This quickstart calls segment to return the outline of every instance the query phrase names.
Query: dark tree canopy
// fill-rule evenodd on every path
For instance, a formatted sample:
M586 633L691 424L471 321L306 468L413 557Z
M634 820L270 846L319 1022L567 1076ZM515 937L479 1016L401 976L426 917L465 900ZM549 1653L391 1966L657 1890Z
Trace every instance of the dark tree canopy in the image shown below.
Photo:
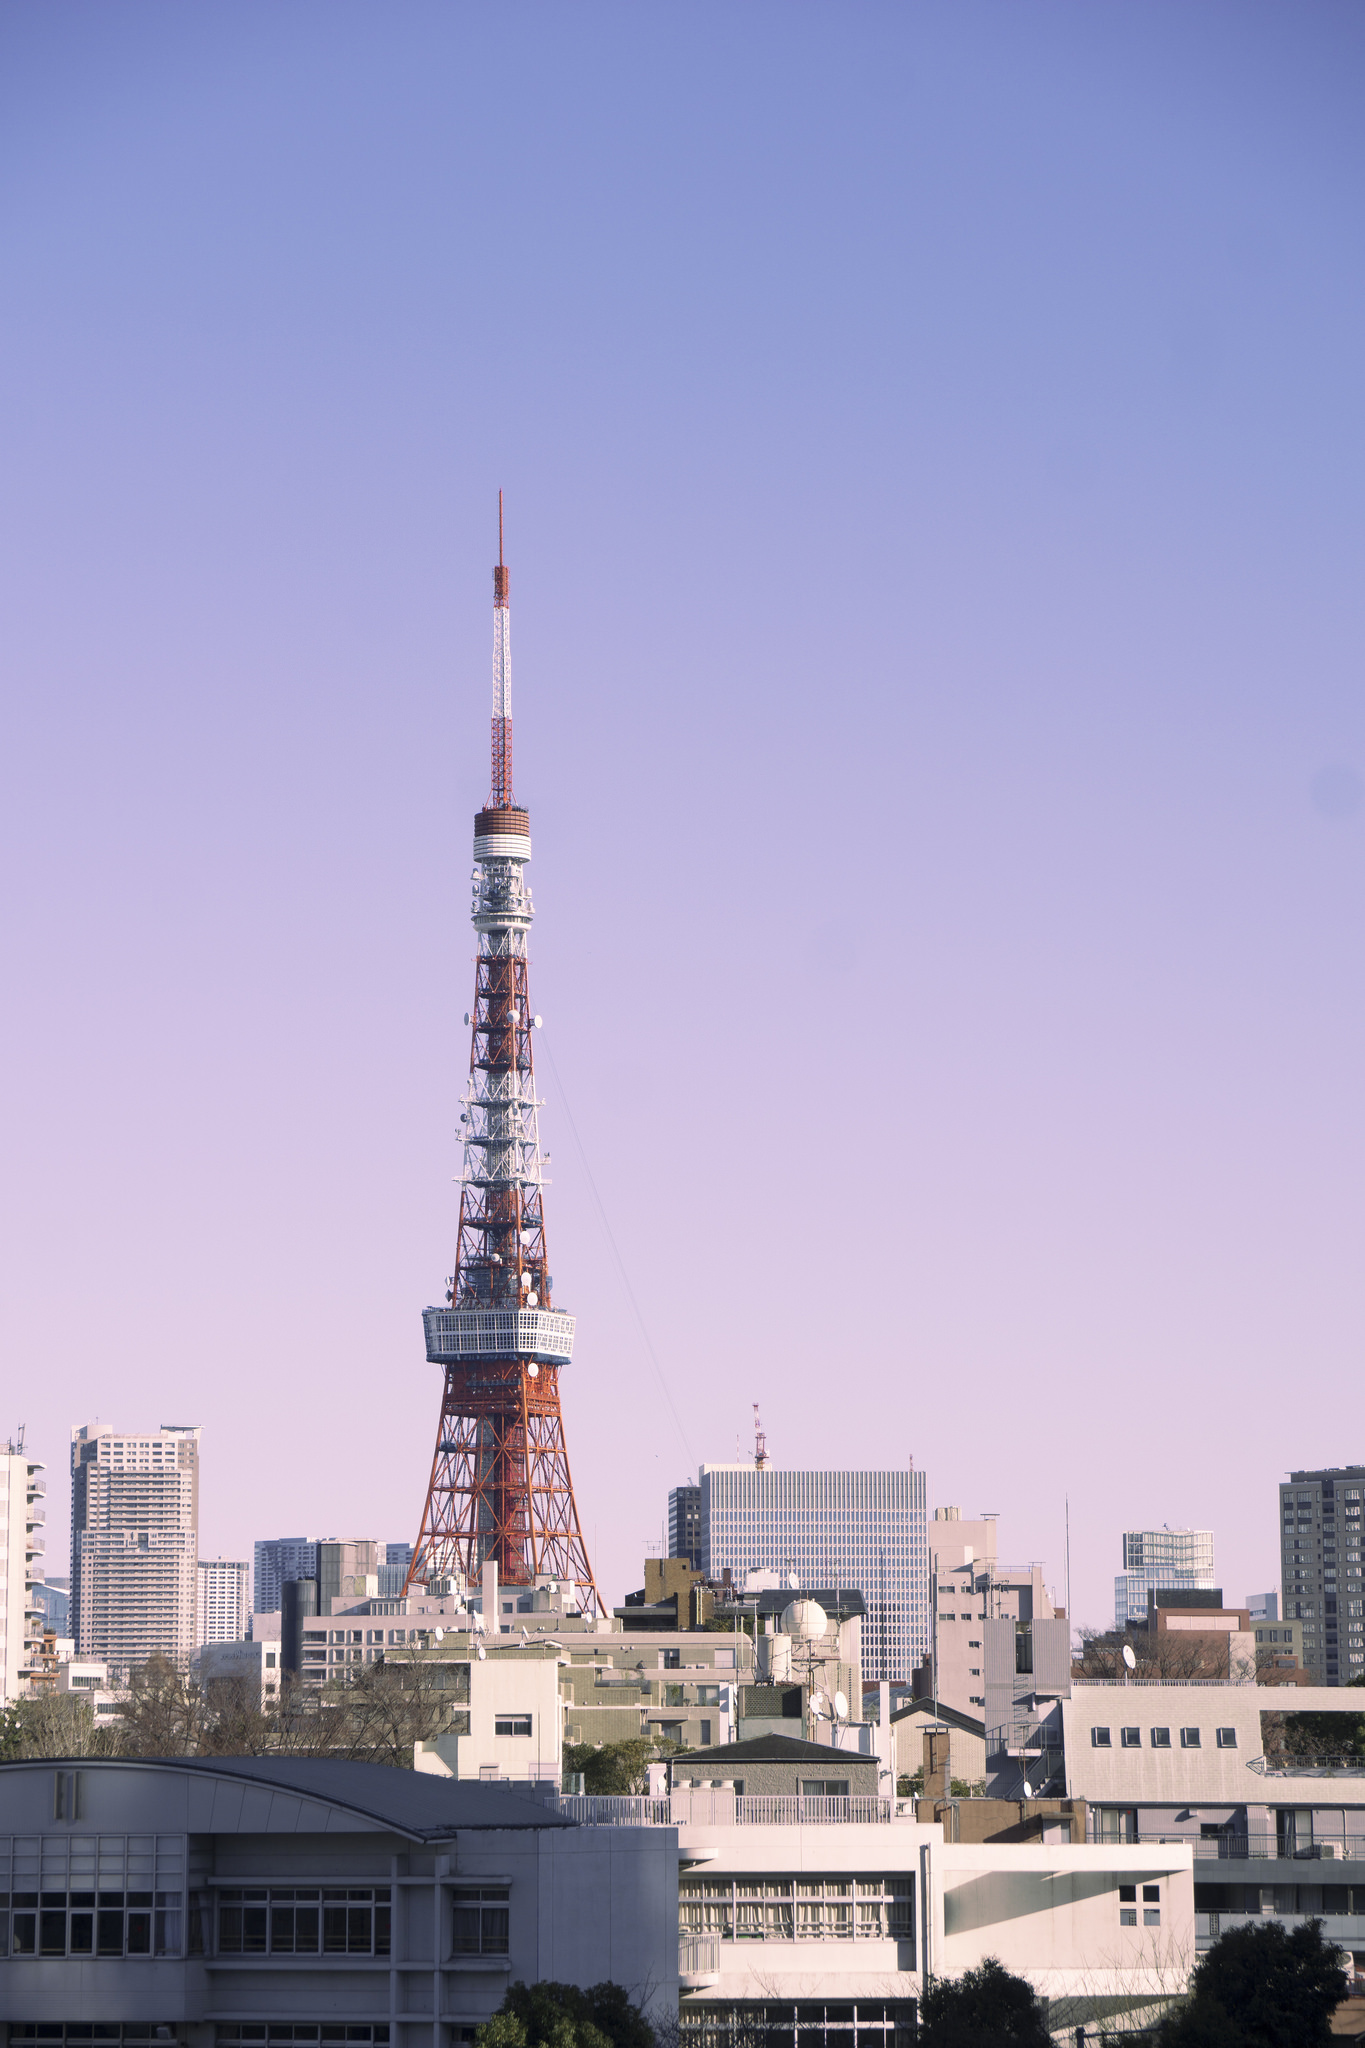
M601 1796L639 1794L647 1788L647 1766L659 1753L656 1745L641 1737L598 1746L587 1744L564 1744L563 1769L565 1773L583 1773L585 1794Z
M1349 1976L1340 1951L1323 1939L1320 1921L1308 1920L1287 1931L1279 1920L1264 1920L1228 1931L1207 1952L1192 1975L1190 2003L1165 2024L1160 2036L1162 2048L1325 2048L1331 2038L1329 2020L1348 1990Z
M917 2048L1053 2048L1044 2006L1026 1980L1005 1970L996 1958L986 1958L980 1966L955 1979L930 1979L921 1999Z
M624 1989L608 1980L586 1989L546 1980L531 1986L519 1981L509 1987L499 2011L476 2032L477 2048L654 2048L654 2032L641 2011L633 2005Z

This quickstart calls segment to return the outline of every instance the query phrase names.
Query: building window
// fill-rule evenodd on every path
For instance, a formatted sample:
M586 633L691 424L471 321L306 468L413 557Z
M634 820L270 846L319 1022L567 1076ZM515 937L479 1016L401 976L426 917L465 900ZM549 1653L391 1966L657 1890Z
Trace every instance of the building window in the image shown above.
M182 1896L180 1892L47 1891L27 1893L0 1894L0 1955L63 1957L175 1956L181 1953Z
M1125 1748L1141 1747L1140 1728L1126 1726L1121 1729L1121 1746Z
M530 1737L532 1733L532 1716L528 1714L503 1714L495 1716L495 1735L501 1737Z
M457 1954L507 1955L509 1951L509 1889L504 1887L461 1887L453 1893L452 1953Z
M1102 1747L1107 1748L1111 1747L1111 1733L1108 1727L1092 1726L1092 1746L1098 1748Z
M248 2022L217 2025L215 2039L218 2044L265 2044L267 2040L318 2043L344 2040L348 2043L388 2044L392 2040L388 2022L370 2024L349 2022L342 2026L296 2023L283 2028ZM134 2034L125 2026L124 2043L155 2039L152 2029ZM11 2029L11 2039L21 2039Z
M1153 1727L1150 1732L1150 1746L1155 1749L1168 1749L1172 1746L1169 1727Z
M1216 1732L1217 1747L1221 1749L1235 1749L1237 1745L1237 1736L1235 1727L1219 1727Z
M914 1898L912 1876L798 1877L747 1875L736 1879L684 1878L679 1880L679 1931L681 1936L711 1935L724 1940L913 1940Z
M1199 1727L1181 1727L1181 1746L1188 1749L1201 1747L1201 1733Z
M391 1933L390 1889L384 1888L343 1888L223 1889L218 1896L218 1952L222 1954L389 1954Z

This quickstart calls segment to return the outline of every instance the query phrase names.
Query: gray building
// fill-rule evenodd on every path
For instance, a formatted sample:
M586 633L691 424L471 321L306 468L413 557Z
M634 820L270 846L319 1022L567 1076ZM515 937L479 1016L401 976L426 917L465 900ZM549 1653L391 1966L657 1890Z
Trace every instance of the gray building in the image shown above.
M1296 1471L1280 1487L1283 1618L1301 1623L1302 1661L1319 1685L1337 1686L1365 1676L1365 1594L1362 1589L1362 1500L1365 1495L1365 1464L1351 1467Z
M513 1980L557 1979L585 1987L609 1979L643 1992L660 2013L676 2011L678 1988L677 1836L675 1830L579 1826L533 1794L360 1763L276 1758L0 1764L0 1888L10 1896L7 1954L0 1955L0 2004L11 2043L95 2038L130 2042L175 2041L196 2048L265 2041L375 2043L404 2048L469 2041Z
M282 1588L287 1581L298 1579L316 1579L318 1568L318 1545L315 1539L258 1539L254 1545L253 1613L271 1613L280 1611L283 1605Z
M671 1490L668 1497L668 1557L678 1559L686 1559L697 1571L702 1568L701 1491L700 1486L689 1484Z

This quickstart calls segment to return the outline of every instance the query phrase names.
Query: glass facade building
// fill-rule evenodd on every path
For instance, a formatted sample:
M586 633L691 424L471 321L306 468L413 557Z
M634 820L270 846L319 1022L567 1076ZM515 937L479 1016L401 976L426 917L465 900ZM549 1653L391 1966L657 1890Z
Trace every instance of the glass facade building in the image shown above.
M740 1589L750 1571L767 1571L795 1579L798 1587L857 1590L863 1598L862 1661L864 1680L907 1681L930 1646L929 1587L925 1473L910 1468L873 1471L791 1471L737 1464L700 1468L702 1571L716 1581L727 1569Z
M1130 1621L1146 1623L1150 1590L1209 1590L1214 1588L1214 1539L1212 1530L1166 1527L1160 1529L1128 1531L1122 1537L1124 1571L1115 1578L1115 1628L1122 1631Z

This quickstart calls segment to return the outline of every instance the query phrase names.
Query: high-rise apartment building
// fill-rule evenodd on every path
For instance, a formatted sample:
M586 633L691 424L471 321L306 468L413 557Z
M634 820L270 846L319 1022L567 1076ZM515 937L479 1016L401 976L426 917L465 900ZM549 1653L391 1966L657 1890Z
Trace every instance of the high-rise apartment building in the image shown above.
M330 1615L332 1599L376 1597L378 1593L379 1543L366 1539L324 1539L318 1543L318 1614Z
M316 1580L318 1568L318 1545L316 1539L258 1539L254 1545L253 1613L269 1613L281 1611L283 1603L282 1586L291 1580Z
M702 1571L712 1580L728 1572L740 1587L750 1571L776 1572L799 1587L857 1590L863 1598L862 1667L865 1680L907 1681L929 1646L928 1571L925 1474L913 1469L854 1471L787 1471L764 1465L705 1465L700 1470Z
M1123 1631L1131 1622L1146 1625L1150 1590L1211 1590L1214 1585L1214 1542L1213 1531L1165 1526L1159 1529L1126 1531L1122 1536L1123 1572L1115 1577L1115 1627Z
M678 1559L685 1559L698 1571L702 1566L701 1520L701 1488L690 1484L670 1490L668 1498L668 1557Z
M217 1559L199 1561L196 1640L200 1646L211 1643L237 1642L246 1639L250 1612L250 1566L244 1561Z
M11 1703L21 1691L42 1650L43 1612L34 1588L44 1577L46 1466L28 1457L23 1447L22 1440L8 1442L0 1455L0 1708Z
M1295 1471L1280 1485L1283 1616L1301 1625L1303 1663L1314 1683L1334 1686L1365 1676L1365 1595L1362 1591L1362 1502L1365 1497L1365 1463L1350 1467Z
M102 1423L72 1430L71 1568L72 1626L79 1656L105 1662L114 1686L124 1683L131 1668L159 1652L188 1667L196 1642L199 1428L163 1425L154 1435L128 1435Z

